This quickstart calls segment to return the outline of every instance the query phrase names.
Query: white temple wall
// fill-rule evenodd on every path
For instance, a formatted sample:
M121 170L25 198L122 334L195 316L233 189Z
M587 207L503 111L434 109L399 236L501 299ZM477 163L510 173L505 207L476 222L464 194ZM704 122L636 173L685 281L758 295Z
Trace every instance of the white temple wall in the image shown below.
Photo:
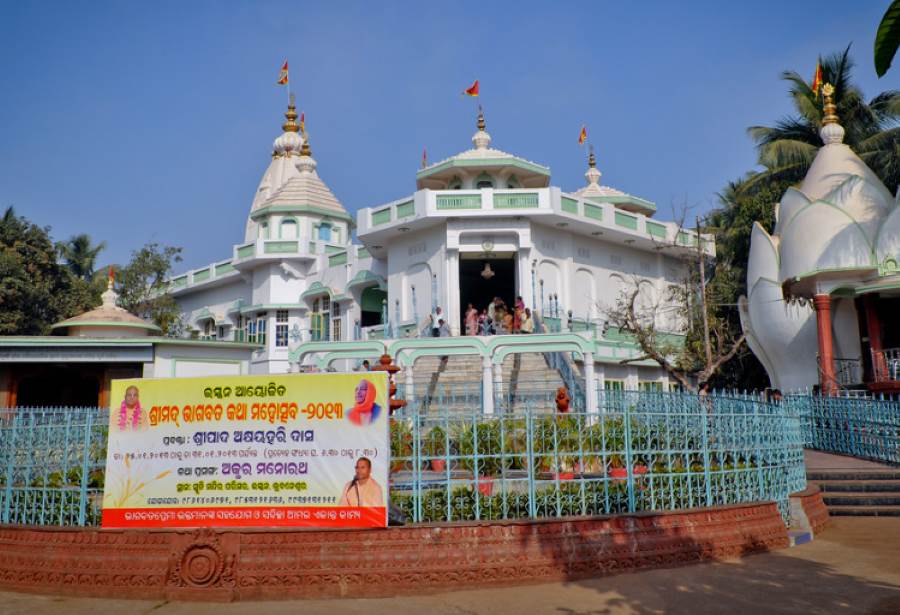
M249 304L251 297L251 288L240 276L236 276L232 282L224 285L197 290L188 294L180 295L176 299L185 322L189 327L198 328L196 317L201 310L208 309L210 313L224 318L233 323L235 314L229 314L228 311L237 300L242 299Z
M400 300L401 321L407 322L413 319L411 286L416 285L416 319L420 320L430 313L432 302L432 286L431 275L437 274L437 305L441 306L446 313L451 314L457 310L449 310L450 301L449 290L447 281L448 275L445 225L439 225L393 241L388 247L387 270L388 294L388 317L391 322L395 322L396 301Z

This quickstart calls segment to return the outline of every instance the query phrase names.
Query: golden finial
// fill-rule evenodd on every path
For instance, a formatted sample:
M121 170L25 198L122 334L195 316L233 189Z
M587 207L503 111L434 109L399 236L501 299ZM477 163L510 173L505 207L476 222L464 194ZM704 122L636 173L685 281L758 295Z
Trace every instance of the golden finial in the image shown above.
M839 118L836 114L837 108L833 101L834 88L831 83L827 83L823 86L822 90L824 97L824 104L823 108L824 116L822 120L822 125L834 124L838 124Z
M477 127L479 131L484 131L486 127L486 123L485 123L483 111L479 104L479 110L477 122Z
M283 124L282 128L284 132L299 132L299 127L296 121L298 117L296 110L294 93L291 93L289 102L288 111L284 114L287 121Z
M309 157L311 156L311 152L308 135L307 135L305 129L303 132L303 143L300 152L300 156L304 156Z
M596 162L593 145L591 145L593 144L589 145L589 156L588 161L590 169L591 168L596 168Z

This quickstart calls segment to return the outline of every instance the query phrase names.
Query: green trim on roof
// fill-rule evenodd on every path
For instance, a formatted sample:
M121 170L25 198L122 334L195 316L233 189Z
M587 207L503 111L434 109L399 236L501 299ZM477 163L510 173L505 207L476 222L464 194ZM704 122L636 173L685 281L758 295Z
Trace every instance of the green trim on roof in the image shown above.
M665 239L667 234L665 225L647 220L645 223L648 234L655 238Z
M603 220L603 211L602 207L585 202L583 204L585 217L597 220Z
M341 252L333 254L328 257L328 266L332 267L346 264L348 260L347 252Z
M92 320L86 321L73 321L73 319L68 319L51 325L50 329L66 328L73 327L114 327L135 328L159 331L162 330L157 326L150 323L127 323L112 321L96 321Z
M420 169L416 175L416 179L423 179L452 168L469 168L501 166L512 166L523 170L550 177L550 168L515 157L511 156L509 157L487 158L454 158L424 169Z
M371 217L373 226L377 226L389 223L391 220L391 209L392 208L388 207L374 212L373 211Z
M466 194L454 195L440 194L436 196L436 209L441 210L474 209L481 209L481 194Z
M657 210L655 203L632 195L612 195L608 196L594 196L584 197L587 199L599 203L624 204L631 204L636 205L655 211Z
M495 193L493 195L493 208L498 209L529 208L535 208L539 207L539 198L538 193Z
M578 213L578 201L574 199L567 197L563 196L561 199L561 207L562 211L572 214L577 215Z
M236 253L238 259L251 258L255 253L255 243L250 243L242 246L238 246Z
M264 243L264 254L295 253L299 251L299 242L296 240L269 240Z
M396 205L396 215L397 219L408 217L415 215L415 208L413 199Z
M622 211L616 210L615 213L615 225L632 230L637 230L637 216Z
M193 283L198 283L209 279L211 273L209 267L195 271L193 275Z
M299 203L297 204L286 204L265 206L251 212L249 217L254 220L272 213L310 213L319 214L328 217L352 222L352 218L348 213L335 210L310 204Z
M215 266L215 274L217 277L229 273L236 271L230 261L229 262L217 264Z

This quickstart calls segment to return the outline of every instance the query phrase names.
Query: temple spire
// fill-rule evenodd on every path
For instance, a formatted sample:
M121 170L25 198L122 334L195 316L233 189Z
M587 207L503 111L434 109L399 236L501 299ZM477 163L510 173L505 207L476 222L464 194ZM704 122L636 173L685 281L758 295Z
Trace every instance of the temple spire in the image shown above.
M490 145L491 139L490 135L485 131L486 125L482 108L479 104L479 111L477 119L477 132L472 136L472 141L476 148L476 149L483 150L487 149Z
M838 144L842 143L845 131L839 122L839 118L836 113L837 109L833 99L834 91L833 84L827 83L822 88L824 99L822 125L819 132L820 137L825 145Z
M300 131L298 124L296 122L298 115L296 111L295 98L293 93L291 93L289 101L288 109L285 115L286 121L282 126L283 131L296 133Z
M589 152L588 163L589 167L585 175L589 187L595 187L599 189L599 181L602 175L602 174L596 167L596 160L594 152L593 144L589 144Z

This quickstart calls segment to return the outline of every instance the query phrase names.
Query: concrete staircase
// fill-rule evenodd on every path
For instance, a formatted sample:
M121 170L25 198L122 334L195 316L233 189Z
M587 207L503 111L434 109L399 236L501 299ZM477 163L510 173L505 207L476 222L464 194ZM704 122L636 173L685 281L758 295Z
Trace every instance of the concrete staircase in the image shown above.
M900 468L896 469L810 469L807 473L808 481L819 486L830 515L839 516L900 516Z
M482 365L480 357L467 355L452 355L443 360L439 357L424 357L417 360L413 368L413 397L426 411L439 408L451 412L471 412L481 408L482 378ZM502 384L498 404L509 410L515 411L531 407L535 409L552 409L552 402L557 388L565 384L558 371L549 367L542 353L524 353L508 355L502 365Z

